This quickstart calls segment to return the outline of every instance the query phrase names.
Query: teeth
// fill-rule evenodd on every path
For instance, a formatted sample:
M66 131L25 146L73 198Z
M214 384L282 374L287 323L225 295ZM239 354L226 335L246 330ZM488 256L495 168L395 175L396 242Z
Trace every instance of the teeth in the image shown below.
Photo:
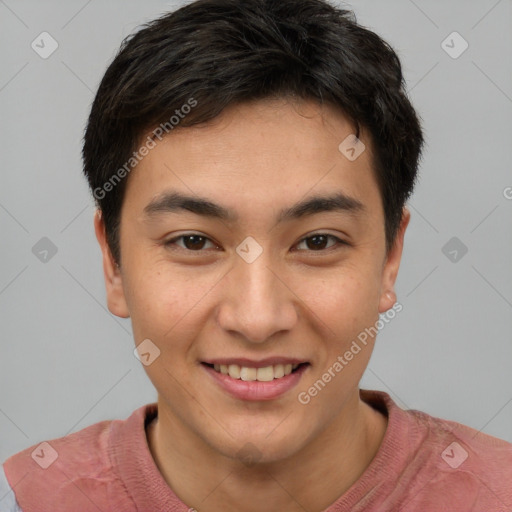
M231 364L230 366L229 364L229 376L235 379L239 379L241 375L240 368L240 366L235 364Z
M246 367L240 366L236 364L227 365L221 364L214 364L215 371L227 375L234 379L240 379L244 381L256 381L266 382L289 375L294 370L298 368L299 364L279 364L260 368Z
M240 376L241 380L246 381L253 381L257 380L257 368L241 367L240 370Z
M274 378L280 378L284 376L285 375L284 370L284 366L283 364L279 364L274 366Z
M258 368L256 374L256 380L261 381L270 381L274 379L274 370L273 366L267 366L269 367Z

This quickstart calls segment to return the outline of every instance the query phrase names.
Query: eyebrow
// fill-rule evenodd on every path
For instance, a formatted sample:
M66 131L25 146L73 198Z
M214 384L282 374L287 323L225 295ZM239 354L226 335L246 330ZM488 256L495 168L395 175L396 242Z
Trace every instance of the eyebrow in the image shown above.
M178 192L166 192L151 201L144 209L145 216L149 219L161 214L188 211L200 216L213 218L229 222L238 221L239 215L233 211L202 197L186 195ZM365 207L361 201L340 192L329 196L313 196L280 211L277 217L277 223L293 220L320 213L334 211L352 214L365 212Z

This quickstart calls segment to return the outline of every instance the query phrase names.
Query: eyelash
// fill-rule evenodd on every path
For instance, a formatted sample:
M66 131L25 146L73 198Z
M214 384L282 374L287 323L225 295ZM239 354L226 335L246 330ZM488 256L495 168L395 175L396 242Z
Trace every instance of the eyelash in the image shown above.
M205 252L205 249L200 249L195 251L185 248L187 247L176 246L175 242L181 239L192 236L196 236L204 239L213 243L215 243L207 237L201 234L195 233L187 233L169 240L164 243L165 246L174 249L178 250L182 250L191 253L198 253ZM316 250L306 250L306 252L320 252L318 253L325 252L337 246L348 246L349 244L343 240L333 235L325 233L320 232L314 233L300 240L296 245L298 245L312 238L321 236L330 238L336 241L335 245L327 248Z

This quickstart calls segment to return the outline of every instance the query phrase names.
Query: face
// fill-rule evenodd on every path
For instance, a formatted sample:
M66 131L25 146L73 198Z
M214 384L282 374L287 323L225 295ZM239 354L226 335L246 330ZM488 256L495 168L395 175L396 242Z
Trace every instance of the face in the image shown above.
M348 421L361 378L374 345L371 337L349 361L345 355L361 332L377 323L378 315L392 307L396 299L393 289L401 254L403 235L409 218L406 210L394 248L386 254L382 201L372 169L371 142L364 132L359 136L366 148L354 161L337 148L355 130L337 110L311 102L292 103L266 100L230 108L209 124L174 131L156 145L129 176L121 216L120 241L122 263L120 270L114 265L106 243L101 218L96 217L96 232L103 250L109 310L118 316L131 316L136 346L148 338L152 360L156 346L161 354L144 368L159 394L159 414L177 432L187 435L211 450L230 457L241 457L247 442L256 447L262 460L273 461L292 455L317 438L327 424Z

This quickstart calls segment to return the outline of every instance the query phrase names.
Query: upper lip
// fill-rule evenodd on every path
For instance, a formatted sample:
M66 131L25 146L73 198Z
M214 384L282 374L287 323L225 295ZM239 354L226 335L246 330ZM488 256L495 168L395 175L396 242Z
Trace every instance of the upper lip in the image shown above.
M247 367L260 368L282 364L295 364L308 363L303 359L277 356L275 357L269 357L258 360L254 360L246 358L215 358L202 361L204 363L210 364L229 365L235 364L240 366Z

